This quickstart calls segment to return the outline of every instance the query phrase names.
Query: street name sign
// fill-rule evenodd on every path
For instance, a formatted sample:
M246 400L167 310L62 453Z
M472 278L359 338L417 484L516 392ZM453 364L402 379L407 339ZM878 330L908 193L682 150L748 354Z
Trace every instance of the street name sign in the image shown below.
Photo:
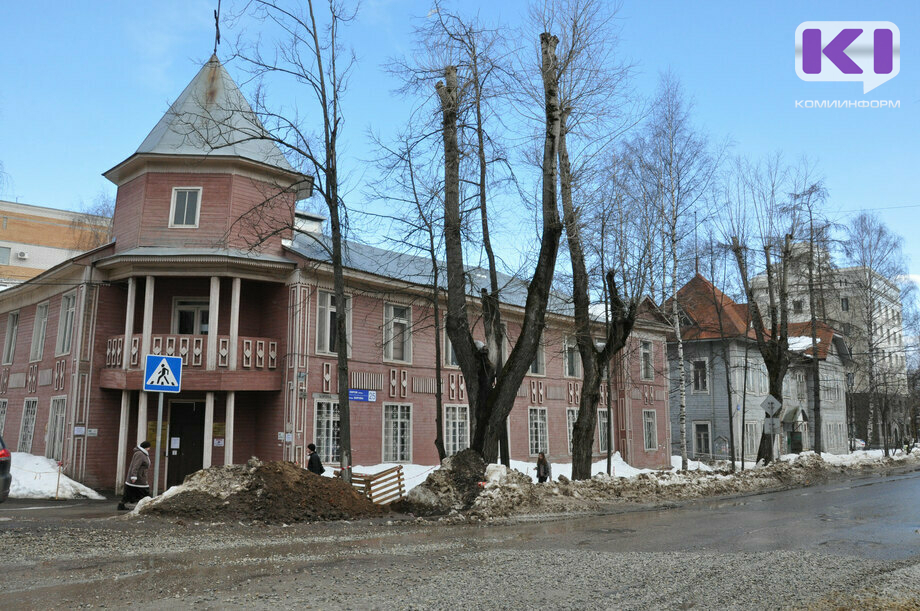
M358 389L349 389L349 401L372 402L376 402L377 398L377 392L373 391Z

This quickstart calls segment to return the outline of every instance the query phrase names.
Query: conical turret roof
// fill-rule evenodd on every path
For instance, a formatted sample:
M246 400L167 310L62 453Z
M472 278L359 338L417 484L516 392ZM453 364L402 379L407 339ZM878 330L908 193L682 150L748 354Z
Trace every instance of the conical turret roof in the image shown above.
M289 172L295 171L275 143L267 138L267 132L238 87L215 54L201 69L137 149L138 154L199 155L240 157L273 166Z

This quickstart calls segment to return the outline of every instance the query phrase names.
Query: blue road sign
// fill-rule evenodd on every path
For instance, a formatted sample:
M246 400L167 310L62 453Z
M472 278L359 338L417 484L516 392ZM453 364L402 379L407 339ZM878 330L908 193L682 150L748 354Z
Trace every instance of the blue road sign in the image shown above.
M377 402L376 391L363 390L359 389L349 389L349 401Z
M179 393L181 389L181 382L182 364L181 357L175 357L155 355L147 355L144 374L144 391L159 392Z

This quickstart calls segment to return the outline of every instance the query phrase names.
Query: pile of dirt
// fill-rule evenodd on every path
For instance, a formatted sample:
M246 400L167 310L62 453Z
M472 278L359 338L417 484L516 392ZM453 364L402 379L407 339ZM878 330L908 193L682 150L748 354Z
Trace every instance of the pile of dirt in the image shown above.
M151 515L182 519L216 521L255 521L269 523L284 523L361 518L379 516L387 510L375 504L339 478L329 478L316 475L291 462L262 462L251 458L246 465L215 466L189 475L181 486L172 487L161 496L138 505L136 512L142 515Z
M467 449L444 459L441 464L441 468L432 472L425 481L411 490L406 500L400 503L395 509L420 515L434 515L449 512L453 510L460 511L470 508L482 490L482 484L485 479L486 465L480 454L471 449Z

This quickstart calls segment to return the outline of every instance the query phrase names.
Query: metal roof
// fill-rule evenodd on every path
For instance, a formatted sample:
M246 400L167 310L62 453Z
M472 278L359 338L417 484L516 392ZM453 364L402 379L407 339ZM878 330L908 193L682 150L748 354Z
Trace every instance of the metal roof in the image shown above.
M346 268L419 285L431 285L433 278L432 264L429 258L388 250L347 240L343 245L343 264ZM300 232L291 242L290 249L306 258L327 263L331 262L331 238L319 233ZM528 282L499 272L500 302L523 308L526 303ZM466 270L468 294L478 297L483 288L490 289L489 272L484 268L467 266ZM551 292L548 307L549 311L568 316L573 316L573 307L566 297ZM440 288L447 290L447 277L445 263L438 260L439 271L438 276Z
M135 153L201 155L241 157L293 172L293 168L273 141L264 138L269 134L235 83L216 56L213 54L141 144Z

